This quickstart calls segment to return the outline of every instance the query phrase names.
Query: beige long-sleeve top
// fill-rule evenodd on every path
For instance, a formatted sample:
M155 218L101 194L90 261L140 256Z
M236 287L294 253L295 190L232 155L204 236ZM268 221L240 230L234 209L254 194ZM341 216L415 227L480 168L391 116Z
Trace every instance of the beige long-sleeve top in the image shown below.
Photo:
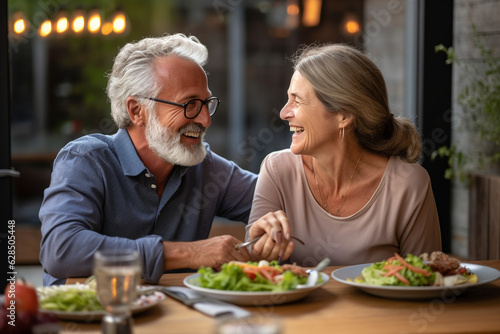
M308 185L301 157L287 149L269 154L263 161L256 187L249 223L252 223L265 214L283 209L290 221L292 234L305 242L304 246L296 242L294 251L288 262L308 267L313 266L326 257L330 258L332 265L348 265L380 261L391 257L396 252L404 256L409 253L416 255L426 252L441 250L441 236L437 210L429 176L426 170L417 163L406 163L398 157L391 157L378 187L366 205L353 215L346 217L337 217L324 210L316 201Z

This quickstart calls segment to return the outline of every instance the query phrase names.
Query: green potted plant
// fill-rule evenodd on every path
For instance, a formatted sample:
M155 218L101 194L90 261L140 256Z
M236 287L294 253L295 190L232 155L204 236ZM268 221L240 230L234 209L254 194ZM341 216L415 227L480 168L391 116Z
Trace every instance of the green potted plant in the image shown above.
M453 145L440 147L432 153L432 159L439 157L448 158L448 168L445 172L445 178L450 179L457 178L463 182L469 183L470 172L484 171L489 172L494 171L498 172L498 163L500 159L500 58L494 54L493 50L485 45L483 38L477 33L474 24L472 30L472 39L475 49L479 54L479 61L466 63L457 55L453 47L447 47L438 44L435 48L436 52L444 52L447 56L446 63L456 65L461 73L458 84L462 85L455 100L460 108L455 109L453 115L453 123L456 127L456 131L466 135L466 141L462 140L461 145L456 144L460 140L455 140Z
M440 157L448 159L448 168L445 173L445 177L454 181L453 195L455 227L459 241L464 222L467 227L467 258L471 260L500 259L500 247L498 243L500 236L500 212L499 208L500 185L500 59L485 42L493 42L492 38L486 41L487 36L479 34L472 24L470 43L474 46L468 49L474 54L466 61L462 54L460 58L453 48L441 45L435 46L436 52L444 52L447 56L446 63L455 65L456 76L454 82L456 92L452 118L453 139L452 145L440 147L432 154L432 158ZM468 39L460 41L462 45L467 45Z

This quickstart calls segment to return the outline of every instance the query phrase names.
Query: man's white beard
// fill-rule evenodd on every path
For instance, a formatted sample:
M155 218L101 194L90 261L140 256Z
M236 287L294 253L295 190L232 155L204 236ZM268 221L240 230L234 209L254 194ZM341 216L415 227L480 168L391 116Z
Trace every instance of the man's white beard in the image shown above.
M207 128L194 124L188 124L182 128L176 133L169 129L162 126L155 112L151 112L149 120L146 126L146 136L150 149L158 155L159 157L172 164L184 166L192 166L202 162L206 155L206 150L204 145L202 143ZM201 132L201 143L189 147L185 146L180 140L182 134L189 131Z

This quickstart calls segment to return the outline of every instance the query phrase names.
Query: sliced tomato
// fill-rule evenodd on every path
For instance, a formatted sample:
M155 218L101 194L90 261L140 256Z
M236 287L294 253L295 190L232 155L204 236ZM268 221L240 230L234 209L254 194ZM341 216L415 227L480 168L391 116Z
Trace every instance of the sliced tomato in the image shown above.
M253 264L242 262L234 261L230 263L240 267L247 276L253 281L258 274L264 278L272 282L274 276L279 275L284 271L280 268L271 266L258 266Z
M274 275L269 271L265 269L260 268L259 272L261 275L263 277L269 281L271 282L273 281L273 277Z
M257 267L253 266L254 267L246 267L242 268L243 272L244 273L252 280L254 280L258 272Z
M267 271L265 272L269 273L274 276L275 275L282 273L284 271L281 268L269 266L260 266L262 267L258 267L260 271Z

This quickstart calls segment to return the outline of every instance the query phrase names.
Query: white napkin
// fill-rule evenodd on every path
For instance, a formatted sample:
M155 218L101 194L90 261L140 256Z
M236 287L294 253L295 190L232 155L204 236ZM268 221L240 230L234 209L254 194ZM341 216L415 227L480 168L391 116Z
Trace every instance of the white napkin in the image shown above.
M177 299L199 311L213 317L230 314L235 317L240 318L251 316L251 312L232 304L228 303L212 298L204 296L189 288L185 287L173 286L175 287L164 287L160 290L163 291L172 297Z

